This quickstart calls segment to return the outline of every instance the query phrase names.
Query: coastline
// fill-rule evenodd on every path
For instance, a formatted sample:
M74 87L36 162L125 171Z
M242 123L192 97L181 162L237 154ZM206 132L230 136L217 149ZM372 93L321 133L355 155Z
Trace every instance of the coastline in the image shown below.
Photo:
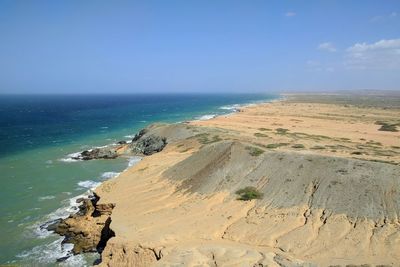
M310 149L311 145L307 143L307 148L296 148L285 145L268 148L268 144L264 146L259 139L271 137L263 133L257 135L254 130L244 130L250 126L248 114L255 114L252 119L259 117L261 110L266 109L270 115L269 109L287 105L287 99L243 107L240 111L229 116L224 115L208 120L201 121L197 120L168 126L152 126L149 130L168 135L167 140L172 140L163 151L146 157L136 165L128 168L116 177L104 182L94 190L99 197L99 205L114 205L115 209L110 214L106 214L111 220L110 227L115 233L116 237L109 239L102 256L102 264L118 264L122 262L139 261L144 266L148 264L153 264L162 258L164 262L174 262L174 257L179 257L183 244L192 246L192 253L198 253L200 244L196 239L203 240L213 240L203 250L213 250L216 246L219 250L225 247L232 249L245 249L245 251L253 251L255 247L260 249L265 261L277 264L280 257L292 263L306 264L307 259L323 264L322 258L308 258L283 247L274 245L269 241L265 243L261 242L262 246L268 245L269 249L257 246L243 247L237 243L233 233L227 234L227 229L232 227L232 221L237 224L256 207L256 201L243 202L235 201L233 187L215 191L211 190L208 184L204 189L202 184L192 183L195 181L175 180L169 175L176 166L180 166L180 171L184 170L190 176L194 170L189 171L181 166L186 161L195 156L208 147L210 147L209 156L217 150L247 150L248 146L242 147L242 142L264 149L263 153L267 155L273 155L277 153L283 157L288 157L293 161L292 155L301 155L311 161L316 159L324 161L345 161L352 165L357 166L359 159L366 160L368 168L372 170L376 168L370 155L351 154L344 151L324 151L324 149ZM212 227L204 227L198 231L192 229L200 218L187 210L188 208L200 211L213 218L219 214L229 213L231 214L221 221L212 219L209 223ZM172 218L177 215L172 210L182 209L182 205L190 205L185 209L187 215L181 215L177 226L165 226L157 224L157 218ZM294 224L303 223L305 213L310 212L310 206L303 211L302 205L289 208ZM307 133L307 138L296 136L296 142L307 139L307 142L316 143L327 142L325 135ZM344 259L339 263L352 263L366 259L380 264L383 259L365 255L361 258ZM385 147L391 145L390 140L397 142L399 138L398 134L383 133L382 140ZM136 200L145 199L151 204L145 204L141 207L133 207L127 199L130 194L134 194ZM152 199L162 198L168 203L167 207L174 216L153 207L164 204ZM330 137L328 147L340 142L349 144L349 140L342 140L340 136ZM150 224L157 229L157 234L166 233L165 237L156 236L147 230L145 225ZM135 229L143 229L136 233L126 233L126 226L131 224L136 225ZM312 211L306 217L321 216L333 217L333 214L324 215L328 211L319 211L314 215ZM133 222L126 210L136 209L135 214L140 214L147 219L135 216ZM274 133L279 139L273 139L277 144L280 138L288 138L285 133L293 131L291 129L282 133ZM192 168L204 160L204 156L199 156L191 163ZM121 254L121 250L126 251L135 251L137 258ZM232 231L246 232L249 226L244 225ZM354 225L356 229L356 223L364 227L370 222L359 222L356 216ZM397 164L375 163L389 165L395 173ZM257 186L263 187L268 182L261 179ZM237 140L233 143L229 142L234 135ZM229 125L228 121L236 121L236 125ZM219 256L221 262L226 262L225 257ZM252 123L256 123L255 130L260 123L253 120ZM235 131L241 132L240 138L236 135ZM265 117L272 121L270 125L274 123L272 117ZM298 235L297 238L303 239L305 235ZM270 130L261 130L271 135ZM188 135L187 130L196 132ZM310 136L318 139L309 141ZM321 104L317 104L321 108L327 108ZM376 137L376 128L372 134ZM358 138L358 136L352 136L354 140ZM218 160L222 156L218 156L214 159ZM394 158L394 162L398 162L398 158ZM330 207L332 211L338 207ZM306 219L305 225L311 219ZM175 233L178 228L181 233ZM274 125L278 128L283 125ZM388 221L382 224L387 226ZM381 255L386 254L380 250ZM245 122L240 120L245 117ZM227 172L233 167L228 167ZM295 103L303 107L301 103ZM282 118L282 114L276 114ZM211 205L211 209L205 208ZM224 135L223 139L219 135ZM374 156L379 158L379 154ZM371 166L367 161L371 161ZM132 179L136 181L132 184ZM265 255L270 255L269 259Z
M72 249L72 245L67 243L63 243L63 238L54 236L51 231L47 231L47 226L59 218L66 218L72 214L76 213L79 209L80 203L76 203L76 200L90 196L95 189L97 187L103 182L110 179L111 172L104 172L99 182L98 179L93 179L87 180L83 179L76 185L81 188L87 188L87 191L62 202L62 206L56 210L45 216L27 229L30 230L35 237L41 240L45 240L49 239L49 243L45 243L31 250L26 250L18 254L17 258L23 259L28 258L34 258L41 259L43 255L50 253L45 261L39 260L44 264L50 264L58 259L64 259L61 263L61 265L78 264L83 264L87 255L79 255L73 256L70 252ZM58 159L61 163L68 164L76 164L81 160L71 159L81 152L74 152L66 157ZM221 106L222 111L233 111L222 115L227 115L235 112L235 110L240 104L234 104L236 105ZM138 158L127 155L121 158L130 161L136 161L131 163L127 162L126 170L132 166L137 160ZM116 144L115 142L107 145L102 145L92 148L107 148ZM89 264L96 257L96 255L88 255ZM133 135L130 137L126 136L128 144ZM120 173L112 172L112 176L115 176ZM102 177L106 174L110 174L108 177ZM44 201L48 199L47 198L42 200Z

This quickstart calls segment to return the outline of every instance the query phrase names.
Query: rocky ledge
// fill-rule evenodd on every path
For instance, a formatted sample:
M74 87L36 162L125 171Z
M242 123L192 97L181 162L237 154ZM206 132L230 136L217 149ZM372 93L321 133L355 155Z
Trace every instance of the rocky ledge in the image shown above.
M107 241L112 237L116 235L114 233L110 228L112 209L116 206L112 203L106 204L98 204L99 198L95 193L91 198L76 200L81 203L78 213L70 215L67 219L60 219L49 225L47 229L65 237L62 243L70 243L74 245L72 252L74 254L85 252L97 252L101 253L106 245Z
M124 141L120 141L115 145L100 148L96 148L84 151L71 158L78 160L108 159L114 159L123 154L144 155L151 155L155 153L159 152L163 150L167 143L166 137L159 136L152 133L146 129L142 129L133 138L131 143Z
M116 149L107 147L103 148L95 148L90 150L86 150L80 153L79 154L78 156L74 157L72 158L78 160L83 160L102 159L114 159L118 157L118 153L117 153Z

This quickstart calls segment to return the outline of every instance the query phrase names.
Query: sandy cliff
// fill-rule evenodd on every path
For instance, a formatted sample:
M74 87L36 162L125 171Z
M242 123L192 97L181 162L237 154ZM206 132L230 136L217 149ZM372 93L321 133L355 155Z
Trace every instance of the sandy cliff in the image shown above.
M250 107L233 115L203 121L170 125L158 124L149 128L149 134L165 137L168 144L162 151L146 157L139 163L117 177L102 184L96 191L100 199L95 204L99 207L113 207L111 216L105 211L100 218L111 220L109 226L113 233L102 252L101 266L284 266L377 265L400 266L400 179L400 133L381 131L375 121L382 120L395 124L400 116L399 109L366 108L333 104L303 103L285 101ZM264 195L261 199L246 201L237 200L236 190L252 186ZM74 220L88 222L93 221L93 212Z

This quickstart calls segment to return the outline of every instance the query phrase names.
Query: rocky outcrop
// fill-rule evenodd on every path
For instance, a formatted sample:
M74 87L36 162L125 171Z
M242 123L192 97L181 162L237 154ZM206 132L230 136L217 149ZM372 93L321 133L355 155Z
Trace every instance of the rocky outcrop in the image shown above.
M107 204L97 204L99 197L96 195L89 199L79 199L82 203L77 213L72 215L65 219L61 219L52 224L47 227L48 230L53 231L65 237L63 243L70 243L74 245L72 252L76 254L84 252L101 252L104 248L108 240L116 234L110 229L111 218L110 215L115 205L111 203Z
M148 131L147 129L141 129L136 135L135 133L134 139L133 137L132 142L135 142L145 135Z
M143 136L139 138L139 139L132 143L131 148L134 153L149 155L162 151L165 146L166 146L167 142L166 138L158 136L152 135L148 135L150 136Z
M147 155L151 155L155 153L159 152L163 150L167 143L167 139L157 134L158 133L154 134L146 128L139 131L134 137L131 143L123 140L118 142L117 141L117 145L112 145L104 147L86 150L72 157L72 159L79 160L109 159L114 159L121 155L126 154Z
M106 147L104 148L95 148L90 150L86 150L80 153L78 156L74 157L73 158L73 159L80 160L84 160L103 159L114 159L118 157L118 155L117 151L113 148Z

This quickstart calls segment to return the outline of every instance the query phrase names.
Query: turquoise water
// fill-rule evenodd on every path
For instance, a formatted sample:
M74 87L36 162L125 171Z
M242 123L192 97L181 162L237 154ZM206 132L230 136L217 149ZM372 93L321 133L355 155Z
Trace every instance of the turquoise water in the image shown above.
M73 212L75 197L85 194L98 183L114 176L136 162L138 158L121 158L113 160L79 161L72 161L68 159L69 154L93 147L105 145L121 140L127 140L140 129L155 121L174 122L199 118L205 115L217 115L232 112L234 104L244 104L274 99L273 95L99 95L95 96L0 96L0 167L2 192L0 209L1 213L0 224L2 231L0 246L0 264L13 264L35 266L69 265L74 266L90 265L98 255L75 256L62 263L56 263L56 259L68 254L70 246L61 246L61 238L39 227L46 222Z

